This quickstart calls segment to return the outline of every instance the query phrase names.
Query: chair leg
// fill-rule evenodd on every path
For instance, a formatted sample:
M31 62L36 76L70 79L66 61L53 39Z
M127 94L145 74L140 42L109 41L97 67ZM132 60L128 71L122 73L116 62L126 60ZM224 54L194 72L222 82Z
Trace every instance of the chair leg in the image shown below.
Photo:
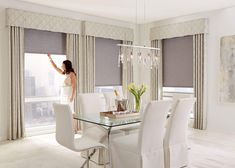
M89 150L87 150L87 168L89 168L89 162L90 158L89 154Z
M96 150L95 148L90 155L89 152L89 150L86 151L87 156L85 157L87 157L86 160L81 167L82 168L84 168L85 165L87 165L87 168L89 168L89 162L92 156L95 154Z
M87 168L89 168L89 162L90 158L89 154L89 150L87 150L86 153L86 159L82 166L80 167L82 168L86 167L84 166L87 165Z
M106 149L104 147L103 152L103 156L104 168L106 168Z

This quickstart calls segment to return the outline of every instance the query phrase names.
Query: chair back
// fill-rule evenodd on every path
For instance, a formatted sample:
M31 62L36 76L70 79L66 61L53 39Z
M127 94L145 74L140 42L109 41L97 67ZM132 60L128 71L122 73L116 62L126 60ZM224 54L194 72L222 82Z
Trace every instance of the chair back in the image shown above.
M163 143L164 131L164 127L166 120L167 114L169 110L171 105L171 101L162 100L160 101L153 101L148 104L145 110L145 111L141 125L139 136L139 142L140 152L142 159L142 167L154 168L155 167L164 168L164 156Z
M91 115L95 115L99 116L99 113L103 111L104 111L104 106L103 108L101 98L99 93L86 93L84 94L79 94L78 97L79 106L80 114L85 117ZM83 121L82 126L84 130L89 127L93 127L95 125L91 124L86 124Z
M187 165L188 159L188 155L187 134L188 126L189 114L192 110L194 106L196 99L197 98L185 98L183 99L179 99L177 102L176 106L169 119L169 122L167 126L164 140L165 156L165 158L166 168L175 167L180 167L185 166L186 163Z
M91 114L99 114L103 109L104 111L104 107L102 105L101 98L99 93L87 93L83 94L79 94L78 97L79 106L81 114L84 116Z
M171 108L173 112L175 110L177 103L179 99L189 98L193 98L193 94L181 93L174 93L172 97L172 102L173 100L172 104L172 108Z
M115 102L116 96L114 92L103 92L103 93L105 100L105 107L106 105L105 109L108 111L112 111L117 110Z
M55 114L56 122L56 138L57 142L63 146L64 146L72 150L74 149L74 135L73 131L72 114L71 110L69 106L70 105L62 104L53 104Z

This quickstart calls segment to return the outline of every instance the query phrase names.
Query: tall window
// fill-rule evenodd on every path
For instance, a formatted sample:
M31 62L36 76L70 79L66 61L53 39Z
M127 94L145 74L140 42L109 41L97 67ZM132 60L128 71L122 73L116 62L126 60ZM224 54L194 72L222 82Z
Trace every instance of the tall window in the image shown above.
M192 36L186 36L184 37L183 37L168 39L163 40L163 91L170 92L193 92L193 40Z
M110 92L114 90L115 89L122 90L122 68L118 66L118 61L119 47L116 45L121 43L121 41L120 40L116 40L103 38L96 38L95 51L95 78L96 92Z
M193 37L191 36L184 36L186 37L182 37L167 39L163 40L163 95L164 99L174 99L174 95L181 94L183 98L184 96L188 97L193 96L193 91L194 93L193 86ZM191 118L195 117L194 116L193 110L190 115Z
M60 88L62 85L63 79L64 77L56 72L51 65L48 59L46 54L39 54L25 53L25 118L26 128L29 128L43 126L55 125L55 121L53 109L52 105L56 102L59 102L60 98ZM62 65L62 62L66 59L66 55L52 55L53 59L57 65Z
M53 109L53 103L60 101L60 87L63 81L63 75L58 74L53 68L48 59L47 53L51 53L53 59L58 66L61 66L63 61L66 59L65 53L66 45L66 38L65 34L56 32L45 31L30 29L25 29L25 49L24 47L25 53L25 113L26 135L32 135L41 134L51 132L55 130L55 119Z

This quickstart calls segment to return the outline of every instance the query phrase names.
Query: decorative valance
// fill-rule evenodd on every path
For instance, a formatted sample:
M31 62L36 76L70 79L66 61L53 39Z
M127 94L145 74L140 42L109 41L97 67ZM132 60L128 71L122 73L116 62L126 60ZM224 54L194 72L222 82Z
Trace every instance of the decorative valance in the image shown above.
M111 25L103 24L92 22L85 22L85 35L88 35L97 37L108 38L117 40L132 41L134 40L134 34L133 29L129 28L127 28Z
M208 19L204 18L203 19L199 19L185 22L178 23L167 25L156 27L152 28L150 31L150 40L157 40L170 38L179 37L190 35L201 34L208 33Z
M57 32L69 33L80 34L81 21L64 17L54 16L38 13L21 10L15 9L7 9L7 25L9 26L13 26L26 28L44 30L50 31Z

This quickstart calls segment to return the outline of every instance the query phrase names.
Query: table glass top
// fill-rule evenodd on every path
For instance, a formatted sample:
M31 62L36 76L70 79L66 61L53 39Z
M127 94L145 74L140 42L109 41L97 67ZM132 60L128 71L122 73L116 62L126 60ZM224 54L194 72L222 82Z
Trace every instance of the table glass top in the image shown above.
M110 118L101 116L98 114L91 114L89 115L84 116L80 115L75 115L74 118L75 119L89 123L91 123L103 126L110 127L114 127L128 125L132 124L139 123L141 122L141 118L140 116L130 117L121 118L115 119Z

